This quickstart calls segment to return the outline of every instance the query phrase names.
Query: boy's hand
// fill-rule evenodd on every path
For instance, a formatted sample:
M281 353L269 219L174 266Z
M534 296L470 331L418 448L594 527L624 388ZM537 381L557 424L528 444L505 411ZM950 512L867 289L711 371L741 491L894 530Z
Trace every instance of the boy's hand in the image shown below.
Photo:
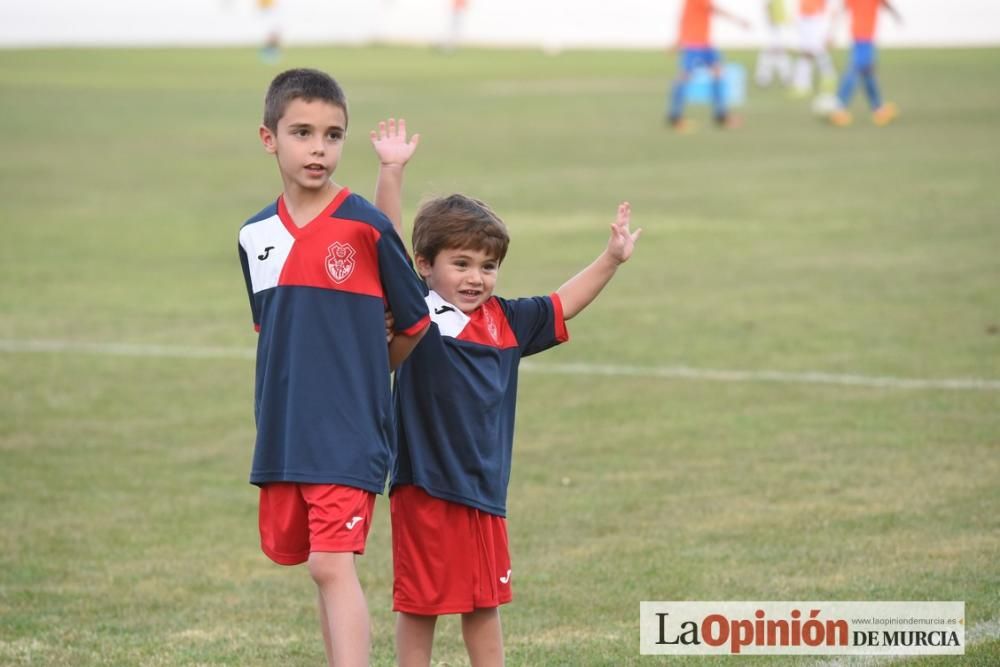
M380 161L383 166L404 166L413 155L419 142L420 134L415 134L407 141L405 119L396 120L391 118L386 121L380 121L377 130L371 130L370 137L375 151Z
M386 343L391 343L394 337L394 319L393 315L391 311L387 309L385 312Z
M616 221L611 224L611 234L606 251L608 256L620 264L628 260L633 252L635 243L642 232L640 228L631 233L630 223L631 208L629 202L622 202L618 208Z

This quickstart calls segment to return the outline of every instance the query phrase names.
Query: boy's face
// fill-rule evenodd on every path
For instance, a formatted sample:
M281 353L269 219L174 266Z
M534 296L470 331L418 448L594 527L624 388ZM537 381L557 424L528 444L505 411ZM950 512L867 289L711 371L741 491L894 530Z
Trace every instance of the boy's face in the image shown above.
M343 109L326 101L316 100L308 101L298 98L289 102L273 133L267 126L261 126L259 132L266 151L276 155L286 190L296 187L306 190L319 190L327 187L340 159L346 134L346 117Z
M497 281L499 262L481 250L463 249L446 249L439 252L432 264L420 255L416 256L417 269L428 285L444 299L459 308L464 313L468 314L485 303L492 295Z

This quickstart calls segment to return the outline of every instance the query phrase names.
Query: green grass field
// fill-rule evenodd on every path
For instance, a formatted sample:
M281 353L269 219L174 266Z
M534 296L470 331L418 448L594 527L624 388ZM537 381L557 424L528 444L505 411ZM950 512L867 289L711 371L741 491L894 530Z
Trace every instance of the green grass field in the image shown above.
M884 51L881 70L884 92L904 109L898 125L875 129L856 100L856 126L835 132L777 91L752 91L743 130L722 134L707 124L706 108L691 109L702 130L677 137L663 127L664 91L675 64L661 53L466 51L451 57L413 48L291 50L282 66L320 66L339 78L351 100L351 134L337 180L370 198L377 168L366 134L380 118L403 115L424 140L407 176L406 209L411 215L421 196L459 191L482 197L506 219L514 238L497 293L508 296L550 292L600 252L618 200L628 199L644 232L635 256L596 303L571 324L572 343L534 359L522 375L510 513L516 601L502 611L511 665L732 664L726 660L639 657L640 600L964 600L972 646L962 664L1000 664L1000 192L1000 50ZM235 245L238 226L280 192L277 170L256 139L264 89L275 72L248 50L0 51L0 225L0 527L0 665L320 665L323 660L311 583L304 569L273 566L257 547L255 489L246 483L252 446L252 329ZM388 507L381 497L367 553L358 563L373 617L374 665L393 663ZM466 663L456 621L440 623L434 660L442 666ZM747 658L748 663L814 664L815 658ZM826 373L855 382L814 382L807 373ZM952 665L954 658L913 661L917 665ZM932 381L973 380L952 388Z

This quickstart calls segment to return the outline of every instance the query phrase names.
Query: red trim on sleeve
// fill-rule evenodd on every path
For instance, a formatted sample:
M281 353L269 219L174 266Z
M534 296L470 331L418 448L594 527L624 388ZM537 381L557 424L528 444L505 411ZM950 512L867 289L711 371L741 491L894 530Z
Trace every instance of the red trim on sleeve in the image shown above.
M260 328L261 330L260 324L254 324L254 328L255 332L260 333Z
M550 297L553 303L555 318L555 329L556 339L561 343L565 342L569 340L569 334L564 316L561 300L557 293L552 293Z
M409 328L403 330L399 330L398 333L407 336L413 336L429 326L430 322L430 316L426 314L423 318Z

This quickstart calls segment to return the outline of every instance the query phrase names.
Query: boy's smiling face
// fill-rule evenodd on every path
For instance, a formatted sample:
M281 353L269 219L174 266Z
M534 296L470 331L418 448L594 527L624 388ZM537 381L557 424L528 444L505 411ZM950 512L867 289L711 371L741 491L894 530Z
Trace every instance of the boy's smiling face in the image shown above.
M465 248L440 250L432 264L425 258L418 254L416 258L417 269L430 288L436 292L446 301L456 306L465 314L469 314L482 305L492 296L498 276L499 262L484 251Z
M308 191L316 191L327 187L340 159L346 134L346 118L343 108L325 101L296 98L289 102L274 131L262 125L259 132L266 151L276 155L286 191L295 188Z

